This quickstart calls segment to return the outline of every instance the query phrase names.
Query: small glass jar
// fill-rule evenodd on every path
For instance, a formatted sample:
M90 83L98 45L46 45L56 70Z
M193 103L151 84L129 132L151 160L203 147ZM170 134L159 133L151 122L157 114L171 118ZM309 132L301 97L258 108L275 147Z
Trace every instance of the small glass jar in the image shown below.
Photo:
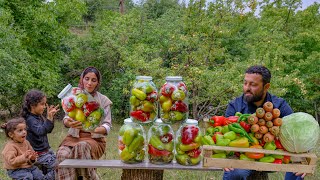
M166 82L161 88L159 93L160 111L160 117L163 121L165 123L172 124L172 123L184 121L188 119L189 108L188 107L188 92L187 88L185 84L182 80L182 76L167 76L166 78Z
M128 118L124 120L124 126L123 124L119 131L118 142L118 151L121 161L125 163L131 163L129 164L143 162L145 159L145 138L146 140L145 133L143 127L139 124L138 123L134 123L130 118Z
M158 114L158 92L155 85L152 80L152 77L148 76L137 76L134 84L131 90L131 96L129 101L130 103L130 116L133 121L133 122L142 123L149 123L153 121L157 118Z
M161 119L157 119L151 127L148 132L148 154L149 162L155 164L166 164L171 163L174 157L174 133L170 125L168 124L164 124L162 120Z
M175 156L177 163L187 166L191 166L199 164L202 158L201 139L201 131L198 125L198 121L193 119L188 119L181 125L176 134L175 150Z

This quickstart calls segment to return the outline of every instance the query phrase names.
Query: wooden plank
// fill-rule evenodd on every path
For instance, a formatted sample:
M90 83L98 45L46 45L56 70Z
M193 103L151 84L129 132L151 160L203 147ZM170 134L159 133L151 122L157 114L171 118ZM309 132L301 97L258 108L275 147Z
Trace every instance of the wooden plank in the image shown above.
M119 160L92 160L70 159L66 159L59 164L60 167L69 168L109 168L130 169L146 169L163 170L167 169L182 170L190 170L211 171L218 171L222 170L222 168L210 167L203 167L201 162L197 165L193 166L184 166L177 163L165 164L161 165L153 164L148 162L144 162L135 164L126 164Z

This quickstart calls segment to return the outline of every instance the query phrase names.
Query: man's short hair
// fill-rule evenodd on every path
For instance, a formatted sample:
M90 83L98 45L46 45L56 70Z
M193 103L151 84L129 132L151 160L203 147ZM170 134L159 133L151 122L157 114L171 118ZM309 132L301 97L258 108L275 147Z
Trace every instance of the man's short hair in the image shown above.
M264 66L260 65L255 65L250 67L246 70L245 74L246 73L247 74L260 74L262 77L263 81L263 85L268 84L266 83L270 83L271 78L271 74L269 70Z

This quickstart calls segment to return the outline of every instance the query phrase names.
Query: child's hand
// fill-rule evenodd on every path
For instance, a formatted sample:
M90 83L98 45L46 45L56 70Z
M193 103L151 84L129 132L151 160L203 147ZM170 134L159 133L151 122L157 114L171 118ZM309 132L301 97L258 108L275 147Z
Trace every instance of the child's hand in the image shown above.
M56 106L52 105L48 106L50 105L47 105L47 119L51 121L52 121L54 116L60 109L59 110L59 105Z
M27 150L24 154L25 158L29 160L30 160L33 153L32 150Z
M30 159L30 160L34 160L33 161L37 159L38 155L34 150L31 154Z

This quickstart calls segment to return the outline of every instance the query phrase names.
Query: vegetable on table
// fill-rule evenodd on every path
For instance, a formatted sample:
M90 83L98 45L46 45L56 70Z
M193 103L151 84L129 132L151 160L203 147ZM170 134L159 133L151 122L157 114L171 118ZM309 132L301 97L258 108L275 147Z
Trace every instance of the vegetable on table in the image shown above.
M225 119L227 119L223 116L212 116L209 120L209 124L214 127L219 126L223 126L225 122Z
M233 123L228 125L230 130L240 134L241 135L247 137L250 142L253 142L253 140L248 134L243 127L240 127L242 126L238 123Z

